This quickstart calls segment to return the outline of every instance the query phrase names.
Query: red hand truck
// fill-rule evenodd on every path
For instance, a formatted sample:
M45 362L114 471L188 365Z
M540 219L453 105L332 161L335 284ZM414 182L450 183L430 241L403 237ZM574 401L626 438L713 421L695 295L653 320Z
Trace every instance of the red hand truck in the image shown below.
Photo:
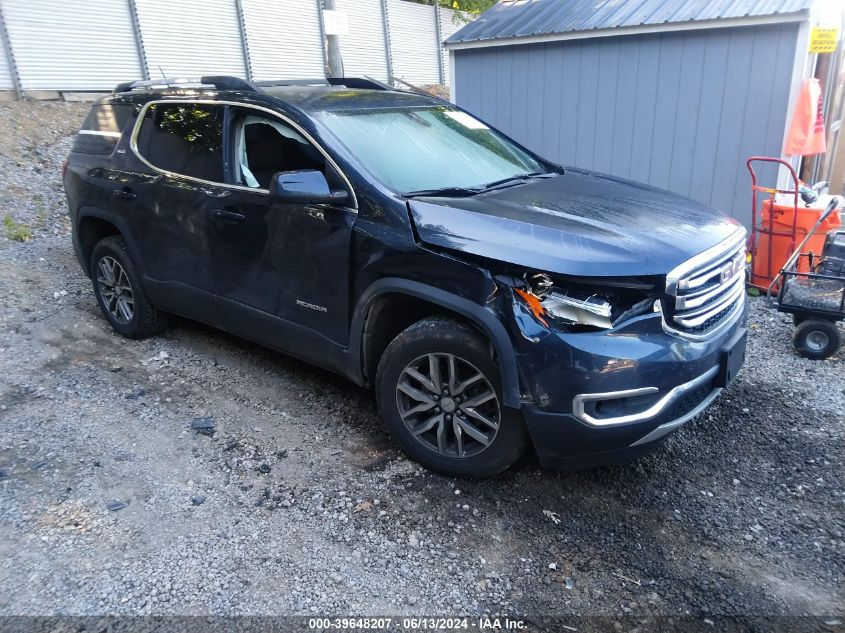
M784 261L774 261L773 244L781 238L789 238L787 258L793 254L796 244L799 196L799 179L791 163L779 158L759 156L752 156L745 163L751 176L752 186L752 229L748 246L752 262L749 284L762 290L767 290L772 280L778 276ZM785 166L791 176L794 187L790 189L781 189L758 185L757 175L752 164L756 162L765 162ZM776 214L775 209L775 197L778 193L791 195L793 202L792 225L790 230L776 230L774 219ZM763 221L762 212L758 212L758 198L760 193L770 194L768 221ZM766 253L758 253L762 236L766 236Z

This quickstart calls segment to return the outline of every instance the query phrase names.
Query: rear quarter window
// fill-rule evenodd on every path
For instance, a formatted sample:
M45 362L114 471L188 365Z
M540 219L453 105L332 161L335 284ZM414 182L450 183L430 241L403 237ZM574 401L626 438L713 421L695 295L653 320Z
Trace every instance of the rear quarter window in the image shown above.
M223 107L218 105L193 103L154 103L147 108L136 139L136 150L147 162L160 170L213 182L223 182Z
M93 106L89 112L75 140L72 151L86 154L109 155L113 152L121 137L124 129L132 116L132 105L97 104Z

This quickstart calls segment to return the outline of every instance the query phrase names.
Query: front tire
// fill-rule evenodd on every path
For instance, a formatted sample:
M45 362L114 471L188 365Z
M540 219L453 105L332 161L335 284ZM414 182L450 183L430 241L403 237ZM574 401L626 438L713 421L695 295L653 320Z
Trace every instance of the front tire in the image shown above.
M141 285L140 278L130 257L125 242L119 236L111 236L103 239L95 245L91 255L90 268L95 296L104 315L116 332L127 338L140 339L161 332L167 325L167 316L150 303Z
M380 411L394 437L409 456L427 468L448 475L463 477L486 477L500 473L518 461L526 446L526 431L519 415L502 404L500 375L486 342L473 328L453 319L434 317L417 322L399 334L388 346L380 360L376 376L376 395Z
M828 358L837 352L841 345L841 334L835 322L821 319L807 319L802 321L794 331L793 339L794 347L802 356L815 360L820 360Z

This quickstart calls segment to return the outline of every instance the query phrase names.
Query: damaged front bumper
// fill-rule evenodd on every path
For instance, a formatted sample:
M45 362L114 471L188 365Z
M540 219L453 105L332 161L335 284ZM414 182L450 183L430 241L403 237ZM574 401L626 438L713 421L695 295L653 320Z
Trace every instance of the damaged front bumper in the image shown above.
M515 315L514 327L518 328L520 341L517 358L526 392L521 412L541 463L550 468L576 468L624 460L647 452L669 434L703 411L733 378L744 360L746 308L744 304L732 321L711 337L693 341L666 328L661 313L651 313L634 318L610 330L573 333L546 328L528 315Z

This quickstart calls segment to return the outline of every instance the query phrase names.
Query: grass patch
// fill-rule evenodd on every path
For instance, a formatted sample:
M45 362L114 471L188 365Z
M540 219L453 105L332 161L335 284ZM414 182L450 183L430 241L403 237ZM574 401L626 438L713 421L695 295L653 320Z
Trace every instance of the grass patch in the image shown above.
M25 224L15 221L13 217L7 214L3 220L3 226L6 238L12 240L23 242L29 241L32 237L32 231L30 227Z

